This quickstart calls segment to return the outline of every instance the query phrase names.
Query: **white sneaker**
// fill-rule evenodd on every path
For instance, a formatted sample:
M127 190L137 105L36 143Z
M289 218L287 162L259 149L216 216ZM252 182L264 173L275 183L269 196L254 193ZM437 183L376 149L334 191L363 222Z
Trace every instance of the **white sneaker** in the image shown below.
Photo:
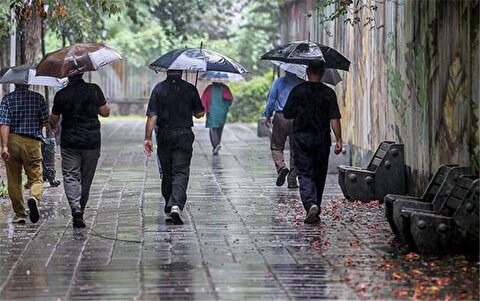
M177 206L172 206L171 209L170 215L172 219L174 224L177 225L183 225L184 223L180 216L181 212L180 208Z
M221 148L221 145L220 144L218 145L213 149L212 154L214 155L218 155L219 152Z
M26 218L23 218L15 216L12 220L12 223L25 224L26 222Z

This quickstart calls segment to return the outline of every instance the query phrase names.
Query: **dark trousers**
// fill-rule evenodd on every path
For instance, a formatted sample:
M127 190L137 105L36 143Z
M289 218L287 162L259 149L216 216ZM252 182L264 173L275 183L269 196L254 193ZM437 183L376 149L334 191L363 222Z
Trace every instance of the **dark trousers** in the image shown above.
M169 213L172 206L177 206L183 211L187 198L186 194L189 178L190 166L193 149L194 134L190 128L178 128L174 129L160 129L157 134L157 141L158 145L157 149L163 173L162 184L162 194L165 200L165 213Z
M303 132L297 132L293 135L292 146L294 147L295 153L294 153L300 187L300 194L304 208L308 211L311 206L315 204L320 208L328 169L328 161L331 142L322 135L317 133Z
M221 140L223 131L223 127L218 127L220 128L209 128L209 131L210 141L213 149L215 149L215 147L221 143Z
M68 148L61 148L62 164L62 170L64 182L64 190L72 212L72 216L75 212L83 213L88 201L90 189L96 170L98 160L100 156L100 148L88 150Z

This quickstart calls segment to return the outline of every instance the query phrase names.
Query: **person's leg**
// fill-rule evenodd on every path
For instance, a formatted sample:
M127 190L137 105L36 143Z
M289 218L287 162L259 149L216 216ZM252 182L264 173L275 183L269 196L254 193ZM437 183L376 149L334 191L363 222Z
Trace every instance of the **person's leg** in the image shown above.
M159 157L160 163L162 167L163 176L161 182L161 187L162 195L165 201L164 212L166 213L170 213L170 208L168 202L172 193L172 152L171 139L169 139L168 134L164 131L157 134L157 156Z
M82 217L84 212L85 207L88 201L91 185L95 174L98 161L100 154L100 146L99 148L90 150L82 150L81 153L81 197L80 202Z
M314 157L315 160L314 165L314 175L317 197L317 204L320 208L321 204L327 175L328 171L328 164L330 149L329 147L322 147L317 150L316 154Z
M177 138L177 142L174 143L175 147L172 156L172 193L169 200L169 206L178 206L182 211L186 203L187 197L186 192L189 180L190 166L192 156L194 136L193 132L191 130L181 133Z
M314 161L311 154L309 153L308 142L309 135L296 134L293 138L291 147L293 147L295 151L295 161L297 169L298 177L300 185L300 194L303 205L306 211L308 212L311 206L317 204L317 195L316 188L314 180Z
M282 114L275 113L273 120L272 134L271 139L270 147L273 161L274 161L277 173L284 168L286 168L284 157L284 150L287 137L287 134L284 128L284 119Z
M43 172L42 159L41 146L40 141L34 139L24 138L22 149L22 158L23 164L28 181L30 185L30 197L35 198L39 203L43 196Z
M290 171L289 171L287 183L289 188L298 188L297 181L297 172L296 168L294 155L295 151L293 147L292 148L293 132L293 120L286 120L285 123L285 128L290 144Z
M29 216L31 221L35 223L39 220L40 214L38 207L40 201L43 195L43 174L42 157L40 141L32 138L22 137L21 153L23 166L28 179L28 183L30 183L30 196L27 201L29 209Z
M209 128L211 144L212 144L213 149L212 153L215 155L217 155L218 154L221 147L221 140L223 129L223 127L218 127L220 128Z
M10 134L8 146L10 155L10 159L7 161L5 161L7 180L7 186L9 197L11 200L13 209L15 213L15 217L20 218L26 218L27 216L25 209L22 191L22 165L20 153L20 146L17 140Z
M68 148L61 148L62 166L62 171L64 183L64 190L72 212L72 217L75 213L82 212L82 210L80 202L82 193L81 188L81 151L76 149Z

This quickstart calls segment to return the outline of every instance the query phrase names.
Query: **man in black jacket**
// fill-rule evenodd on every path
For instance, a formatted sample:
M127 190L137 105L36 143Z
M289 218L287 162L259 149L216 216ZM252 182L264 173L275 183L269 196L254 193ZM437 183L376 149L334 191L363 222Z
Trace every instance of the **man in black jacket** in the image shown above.
M340 118L341 118L335 91L321 82L325 68L325 64L323 60L309 62L307 70L309 81L297 85L290 93L284 109L284 118L293 119L293 135L292 146L295 152L294 156L300 185L300 193L303 205L307 213L304 223L314 223L319 221L320 209L328 168L328 159L330 151L331 141L330 126L332 127L336 140L334 153L338 155L342 149L342 142Z
M151 94L147 110L147 117L145 133L144 150L148 156L153 152L152 134L154 127L157 126L157 150L163 172L162 185L162 194L165 200L164 210L167 216L167 220L171 221L175 224L184 224L180 214L186 203L187 196L186 192L189 180L190 166L193 149L194 134L191 128L193 127L192 115L198 118L204 117L204 110L197 89L191 84L181 79L182 71L178 70L168 70L166 80L157 84Z

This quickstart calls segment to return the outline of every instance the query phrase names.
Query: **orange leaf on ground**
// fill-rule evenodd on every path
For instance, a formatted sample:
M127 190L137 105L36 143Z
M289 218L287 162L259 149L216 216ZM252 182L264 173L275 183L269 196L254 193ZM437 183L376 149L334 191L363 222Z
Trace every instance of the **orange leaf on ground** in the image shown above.
M420 255L416 253L412 252L411 252L405 255L405 261L410 262L414 261L420 258Z
M442 286L449 285L451 282L451 278L449 277L443 277L445 278L440 278L436 280L437 285Z
M397 298L403 298L407 296L408 296L408 292L407 290L403 290L397 289L392 292L393 296Z
M392 279L395 280L402 280L403 278L403 274L400 272L396 272L392 274Z
M423 272L417 269L414 269L409 272L414 276L418 276L423 275Z

